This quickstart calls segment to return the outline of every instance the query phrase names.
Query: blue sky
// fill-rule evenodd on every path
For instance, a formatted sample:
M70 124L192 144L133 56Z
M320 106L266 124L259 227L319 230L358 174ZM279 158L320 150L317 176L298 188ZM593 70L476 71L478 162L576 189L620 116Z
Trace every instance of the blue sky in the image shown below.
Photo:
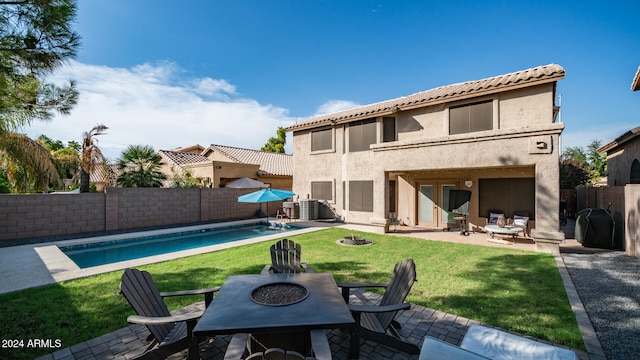
M121 0L99 1L80 0L75 28L83 40L78 57L55 74L56 79L76 79L81 93L80 102L71 116L57 117L50 123L33 125L24 131L35 138L42 133L54 139L79 141L83 133L100 122L110 127L109 134L101 137L99 144L110 158L115 159L126 146L134 144L151 145L157 150L197 144L219 144L259 149L279 126L286 126L318 114L391 99L450 84L500 75L552 63L560 64L566 71L566 78L558 83L565 126L561 146L584 146L595 138L605 143L640 124L640 93L629 90L640 61L640 1L369 1L327 0L213 1ZM286 148L291 152L291 139Z

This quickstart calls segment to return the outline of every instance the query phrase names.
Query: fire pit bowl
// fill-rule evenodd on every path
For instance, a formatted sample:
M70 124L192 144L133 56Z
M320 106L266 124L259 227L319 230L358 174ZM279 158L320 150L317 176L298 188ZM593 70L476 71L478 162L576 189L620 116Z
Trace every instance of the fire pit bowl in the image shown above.
M251 300L258 304L270 306L282 306L294 304L304 300L309 294L307 288L299 284L288 282L277 282L273 283L262 285L253 290L250 295Z
M335 242L341 245L352 246L366 246L371 245L374 243L373 242L364 238L357 236L346 236L342 239L340 239Z

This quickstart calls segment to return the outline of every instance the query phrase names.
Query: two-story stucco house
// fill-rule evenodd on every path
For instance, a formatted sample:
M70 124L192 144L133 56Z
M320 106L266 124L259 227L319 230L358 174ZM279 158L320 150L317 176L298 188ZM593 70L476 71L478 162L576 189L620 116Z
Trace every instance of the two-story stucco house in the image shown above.
M445 86L403 97L308 119L287 128L293 135L293 190L301 199L310 198L328 201L346 222L370 224L376 232L388 231L389 219L394 216L406 225L442 228L449 227L454 220L449 210L449 190L464 189L472 191L467 221L470 230L482 230L490 210L499 210L511 218L515 212L527 212L530 218L529 225L538 250L556 252L565 235L559 229L558 209L559 199L559 138L565 124L555 122L559 109L555 103L557 81L564 78L565 72L560 65L551 64L490 78Z

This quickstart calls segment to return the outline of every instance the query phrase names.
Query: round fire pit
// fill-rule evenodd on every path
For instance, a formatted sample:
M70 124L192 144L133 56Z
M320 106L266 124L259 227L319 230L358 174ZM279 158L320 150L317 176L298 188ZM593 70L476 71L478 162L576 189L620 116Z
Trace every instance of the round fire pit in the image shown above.
M373 242L364 238L356 236L347 236L342 239L335 241L339 244L349 246L364 246L371 245L374 243Z
M273 283L260 286L253 290L250 295L250 298L255 302L262 305L275 306L282 306L294 304L304 300L309 294L308 290L303 286L298 284L286 282L280 282L278 283Z

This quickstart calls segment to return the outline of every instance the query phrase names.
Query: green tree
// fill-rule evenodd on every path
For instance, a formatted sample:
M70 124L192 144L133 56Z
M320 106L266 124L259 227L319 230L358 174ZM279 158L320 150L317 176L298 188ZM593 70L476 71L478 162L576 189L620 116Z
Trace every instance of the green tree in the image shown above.
M276 137L270 137L265 145L261 149L261 151L271 152L278 153L285 153L284 147L286 143L286 130L282 127L278 127Z
M100 135L104 135L108 127L99 123L90 130L91 131L83 133L83 141L81 147L80 185L80 192L90 192L90 174L98 169L99 167L103 169L105 174L109 177L110 169L107 165L107 162L100 149L97 145L97 140L95 137Z
M37 142L27 137L26 135L11 131L0 131L0 163L12 185L14 193L38 192L42 192L46 191L51 183L56 184L60 184L60 178L57 170L50 156L50 152Z
M571 160L576 161L583 164L588 165L587 159L587 155L586 154L582 148L577 146L575 147L570 147L566 149L565 150L562 155L562 160Z
M198 188L203 187L201 182L198 178L194 177L192 173L188 171L181 173L173 171L173 175L171 179L171 184L170 182L169 187L174 188Z
M569 158L562 161L560 167L560 189L574 189L578 186L587 184L589 181L589 170L586 164L570 158Z
M14 190L20 189L25 191L31 188L45 190L49 183L58 181L59 177L55 167L49 157L49 153L39 143L16 131L22 127L28 125L37 120L50 120L55 112L67 115L77 102L78 93L73 81L60 87L43 80L67 60L76 56L76 50L79 45L79 37L70 27L75 17L76 9L74 0L1 1L0 12L0 149L7 177L15 186Z
M586 150L581 147L570 147L565 150L561 157L561 161L560 178L561 188L570 189L580 185L585 185L597 183L601 177L606 176L607 166L606 155L600 154L596 151L601 145L600 140L593 140L587 145Z
M78 181L79 174L79 170L81 163L80 155L78 150L73 143L75 142L69 142L69 146L65 147L62 141L51 139L45 135L41 135L36 139L46 149L50 152L50 156L59 174L61 179L72 179L74 183Z
M590 178L593 183L597 182L602 177L607 176L607 161L606 154L602 154L598 153L597 149L601 147L601 140L592 140L587 146L586 152L587 160L589 165L590 171Z
M121 155L117 162L117 166L121 173L117 179L117 184L126 187L161 187L164 180L166 180L166 176L159 170L163 164L161 156L157 154L151 146L135 145L130 145Z
M12 187L11 183L9 181L5 172L0 172L0 193L5 193L3 194L11 193Z

